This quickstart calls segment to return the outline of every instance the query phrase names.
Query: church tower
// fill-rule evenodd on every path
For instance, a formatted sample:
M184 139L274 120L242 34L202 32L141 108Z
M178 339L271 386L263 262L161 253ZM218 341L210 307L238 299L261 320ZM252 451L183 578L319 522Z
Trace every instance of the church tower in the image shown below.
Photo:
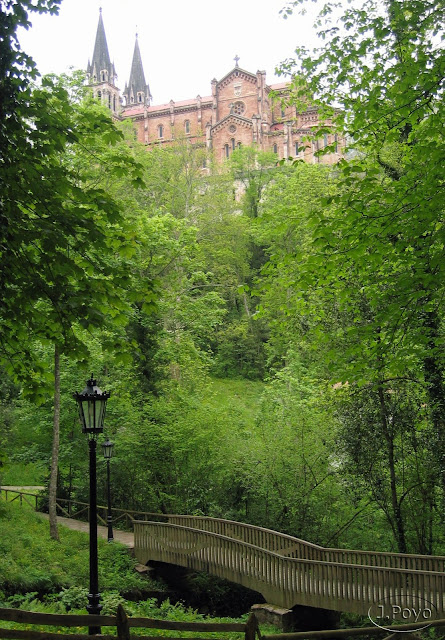
M150 93L149 85L146 83L139 46L138 41L138 36L136 33L136 39L132 63L129 82L125 86L123 94L125 101L125 107L128 107L136 105L143 106L150 106L150 101L152 97Z
M111 110L113 114L117 115L120 110L120 105L119 90L116 85L117 75L114 66L110 59L102 16L102 9L100 9L99 21L97 31L96 38L92 60L88 62L87 71L87 79L93 91L93 95Z

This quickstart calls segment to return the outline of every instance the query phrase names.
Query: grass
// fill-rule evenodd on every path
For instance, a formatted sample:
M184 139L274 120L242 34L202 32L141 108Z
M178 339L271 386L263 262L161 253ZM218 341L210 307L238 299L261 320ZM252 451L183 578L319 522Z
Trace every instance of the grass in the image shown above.
M243 424L248 428L254 425L258 409L260 399L265 387L264 383L239 379L228 379L212 378L208 402L215 405L222 413L230 414L236 412L239 422Z
M45 476L47 470L42 464L34 463L11 462L2 467L0 474L1 485L9 486L36 486L44 484Z
M88 535L59 526L60 543L49 538L49 523L28 507L21 508L19 504L0 502L0 527L2 534L0 541L0 590L5 598L33 591L41 596L60 592L64 589L87 585L89 573L89 542ZM148 584L147 580L134 572L135 561L129 556L127 548L119 543L108 544L105 540L99 539L98 543L99 565L99 581L101 590L113 590L123 593L136 592L159 587L159 585Z
M88 535L59 526L60 543L49 538L49 524L26 505L0 501L0 529L2 533L0 540L0 607L12 607L44 613L86 613L86 609L89 575L89 542ZM142 594L152 589L162 591L163 585L134 573L135 561L130 556L126 547L116 542L110 544L100 538L98 542L99 564L99 582L104 615L115 615L118 605L123 604L128 616L183 621L206 621L208 617L180 603L173 604L167 599L160 603L153 597L142 599ZM0 621L0 627L41 631L56 631L60 629L34 625L23 625ZM242 633L206 633L206 637L242 640ZM240 618L211 618L213 622L246 621L247 614ZM152 629L150 635L171 636L171 632ZM183 632L174 634L178 637L190 637L194 633ZM80 633L81 629L73 628L65 632ZM105 633L113 633L112 628L104 629ZM141 600L134 601L139 593ZM124 598L131 595L132 601Z

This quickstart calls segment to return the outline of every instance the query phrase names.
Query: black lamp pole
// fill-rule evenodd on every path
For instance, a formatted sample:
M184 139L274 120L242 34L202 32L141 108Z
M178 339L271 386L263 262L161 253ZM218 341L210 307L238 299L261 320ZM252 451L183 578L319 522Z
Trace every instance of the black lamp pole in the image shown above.
M108 440L102 444L103 450L103 454L107 464L107 515L108 537L108 542L112 542L114 538L113 537L112 521L111 498L110 468L110 461L113 455L113 451L114 443Z
M90 484L89 540L89 559L90 567L88 604L86 608L89 614L96 615L100 614L102 607L100 604L100 596L98 582L98 562L97 539L97 494L96 457L96 447L97 443L95 438L89 438L89 462ZM89 635L101 634L101 627L93 626L89 628Z
M103 432L103 426L107 401L110 396L110 392L102 392L91 374L91 379L87 381L85 389L80 393L76 392L73 396L78 404L79 415L82 426L82 432L87 434L89 439L89 463L90 485L89 532L90 572L90 581L87 610L90 615L99 615L101 611L98 577L97 528L97 487L96 464L97 435ZM89 626L89 635L101 634L101 626Z

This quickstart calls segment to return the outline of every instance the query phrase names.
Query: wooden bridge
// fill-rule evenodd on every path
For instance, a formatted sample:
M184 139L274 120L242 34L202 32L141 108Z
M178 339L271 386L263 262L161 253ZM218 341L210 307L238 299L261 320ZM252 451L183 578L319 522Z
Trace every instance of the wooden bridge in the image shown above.
M445 618L445 557L325 548L275 531L227 520L204 517L171 515L162 517L167 522L134 521L134 534L135 554L139 562L160 561L211 573L261 593L267 602L288 608L299 605L367 615L372 607L374 613L378 613L377 606L383 603L401 613L404 609L422 611L420 621L430 614L425 610L430 609L432 619Z
M379 613L378 605L385 604L385 612L393 613L392 608L399 609L400 617L393 617L394 621L409 622L429 622L422 614L429 608L431 612L431 620L445 619L445 557L421 555L325 548L285 534L247 524L207 517L159 514L113 509L114 521L132 523L134 530L134 553L139 562L160 561L207 572L234 582L261 593L267 602L288 608L298 605L369 615L370 611L375 615ZM77 518L88 513L89 505L78 501L57 499L58 512L69 518ZM37 509L38 497L15 487L1 487L7 501L9 492L15 496L9 501L19 500ZM403 608L414 614L404 617ZM99 510L106 513L106 506L99 506ZM133 546L132 542L126 541L126 545ZM421 617L415 620L418 611ZM98 513L98 520L104 521Z

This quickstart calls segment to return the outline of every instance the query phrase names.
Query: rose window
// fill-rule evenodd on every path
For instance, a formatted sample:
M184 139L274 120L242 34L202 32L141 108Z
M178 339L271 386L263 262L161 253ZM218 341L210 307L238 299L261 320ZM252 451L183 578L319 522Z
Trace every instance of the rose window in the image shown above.
M238 101L233 104L233 108L232 112L237 115L242 115L245 111L245 105L242 101Z

